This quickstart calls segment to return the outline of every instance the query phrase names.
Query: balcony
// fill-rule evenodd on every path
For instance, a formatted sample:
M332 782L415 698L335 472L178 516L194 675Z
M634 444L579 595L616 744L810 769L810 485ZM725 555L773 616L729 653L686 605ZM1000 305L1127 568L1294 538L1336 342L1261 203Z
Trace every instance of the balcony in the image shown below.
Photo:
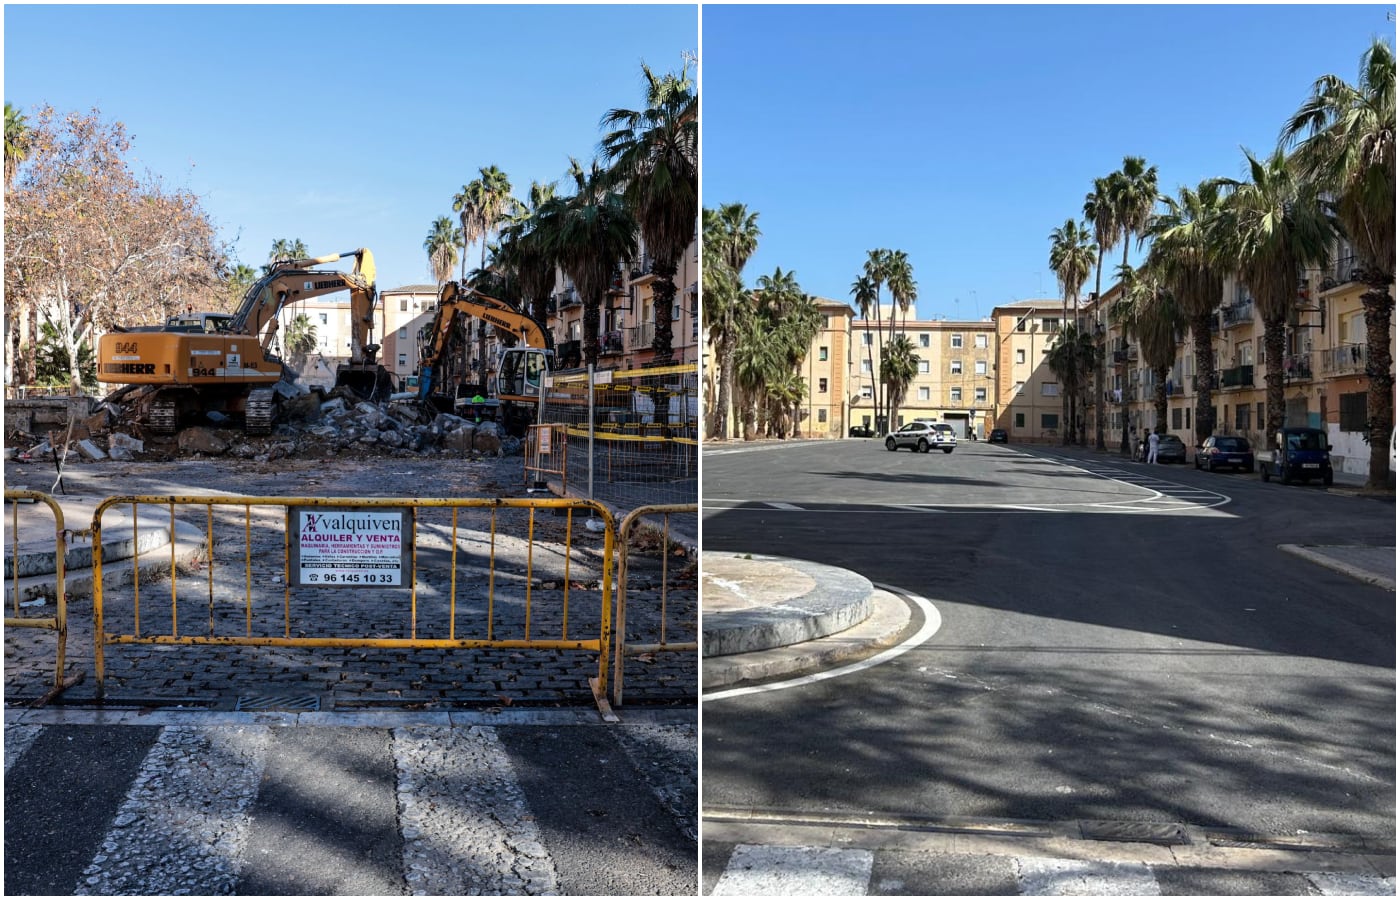
M1114 364L1119 365L1137 361L1138 357L1138 348L1134 346L1123 349L1118 349L1113 351L1113 360Z
M570 287L554 295L554 299L557 301L559 310L580 305L582 301L575 288Z
M643 350L651 348L655 335L655 323L645 323L628 329L629 335L628 345L632 351Z
M1220 372L1221 388L1253 387L1254 378L1254 365L1240 365Z
M1320 285L1321 291L1328 291L1352 282L1359 282L1363 273L1359 257L1352 255L1339 258L1332 269L1326 270Z
M1245 302L1239 302L1223 307L1221 311L1222 326L1226 329L1242 325L1250 324L1253 320L1254 314L1254 305L1252 300Z
M571 340L559 343L556 349L556 357L561 368L575 368L582 365L582 340Z
M624 352L624 346L622 330L615 330L604 333L600 336L600 355L617 355Z
M1349 344L1330 349L1322 352L1322 369L1323 373L1330 376L1341 375L1362 374L1366 372L1367 358L1367 347L1363 344Z
M655 280L655 276L650 272L654 260L649 253L643 253L642 257L638 260L633 261L630 273L630 283L635 284L646 284Z
M1283 364L1285 379L1291 381L1310 381L1313 377L1313 369L1310 352L1304 352L1284 355Z

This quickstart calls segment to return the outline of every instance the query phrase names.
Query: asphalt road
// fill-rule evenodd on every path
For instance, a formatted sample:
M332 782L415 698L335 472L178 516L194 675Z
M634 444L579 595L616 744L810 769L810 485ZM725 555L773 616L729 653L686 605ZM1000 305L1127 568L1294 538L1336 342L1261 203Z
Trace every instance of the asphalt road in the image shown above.
M893 661L840 679L704 703L704 809L752 808L853 819L863 815L1170 822L1280 834L1323 832L1393 838L1395 817L1395 596L1277 550L1281 543L1394 545L1395 509L1391 503L1178 466L1147 466L1093 453L1070 460L1056 448L961 444L954 454L887 453L875 440L705 450L702 535L705 548L805 558L856 570L877 584L930 599L942 620L933 638Z

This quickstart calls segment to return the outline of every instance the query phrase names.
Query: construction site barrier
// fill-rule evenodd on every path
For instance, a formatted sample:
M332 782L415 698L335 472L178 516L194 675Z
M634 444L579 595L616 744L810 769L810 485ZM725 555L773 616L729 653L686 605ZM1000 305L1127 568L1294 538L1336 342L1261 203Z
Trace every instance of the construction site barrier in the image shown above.
M255 497L251 496L118 496L103 500L93 515L95 672L97 697L104 697L106 646L124 644L200 645L323 648L574 650L598 654L597 676L587 679L603 716L612 718L607 702L615 524L607 508L589 501L565 499L480 499ZM114 585L105 584L101 552L103 515L111 509L129 506L134 530L142 507L167 507L172 524L168 598L143 605L141 564L135 559L130 572L130 606L113 607ZM587 592L575 583L573 543L578 513L586 513L589 529L601 521L603 536L596 632L582 638L569 635L570 595ZM324 592L368 592L390 608L404 616L402 637L363 634L306 636L307 630L332 630L327 620L342 604L326 601ZM181 572L174 553L176 508L202 510L206 526L202 572ZM509 515L513 524L524 518L523 597L513 592L502 601L499 581L519 579L520 571L498 572L499 545L509 541L520 559L520 536L499 531L500 517ZM459 629L458 616L480 607L483 597L459 598L459 557L488 558L485 570L474 568L485 588L485 624L474 621ZM254 531L267 540L281 524L283 566L280 575L254 576ZM537 514L548 509L566 517L562 560L537 540ZM216 512L221 534L242 533L241 571L228 576L220 562L226 544L215 537ZM562 606L536 604L535 570L546 569L551 583L562 583ZM450 572L419 565L430 546L440 560L443 542L449 545ZM498 613L505 629L505 605L523 627L507 638L498 633ZM478 530L462 530L460 519L467 512L490 524ZM539 637L541 619L559 622L558 637ZM444 613L447 621L419 619L420 606ZM242 633L218 634L220 625ZM122 616L119 629L114 623L114 611ZM266 551L256 558L265 567ZM272 602L263 593L274 588Z
M56 635L56 659L52 690L42 701L66 687L63 676L65 665L67 633L67 602L65 580L65 567L67 551L66 531L63 513L56 501L48 494L26 490L5 490L4 496L12 511L10 532L13 550L10 562L12 578L10 589L13 615L7 615L4 620L5 627L37 628L54 631ZM19 517L19 504L22 500L45 504L51 511L54 523L54 583L55 615L48 617L27 617L22 615L21 564Z
M567 426L552 424L529 425L524 450L524 475L526 488L546 480L544 476L557 475L561 480L561 492L567 495L567 453L568 431Z
M625 657L666 652L687 652L698 655L698 641L671 642L667 640L671 558L669 549L672 545L671 518L673 514L697 514L698 503L642 506L631 511L623 520L618 532L618 579L612 704L618 706L622 704ZM661 587L655 642L640 642L628 643L625 638L628 607L628 567L633 532L644 519L661 515L662 523L660 539L662 562Z

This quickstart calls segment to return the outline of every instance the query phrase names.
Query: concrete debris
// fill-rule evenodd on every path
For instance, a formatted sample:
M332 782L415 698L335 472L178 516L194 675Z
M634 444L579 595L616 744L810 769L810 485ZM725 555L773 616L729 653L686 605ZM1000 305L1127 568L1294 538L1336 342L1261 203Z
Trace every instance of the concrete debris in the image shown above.
M221 455L227 452L230 446L229 442L218 436L213 430L199 426L182 430L177 437L177 445L181 451L189 453L202 453L210 455Z
M76 445L79 453L85 458L91 461L101 461L108 458L108 454L100 449L89 439L78 440Z

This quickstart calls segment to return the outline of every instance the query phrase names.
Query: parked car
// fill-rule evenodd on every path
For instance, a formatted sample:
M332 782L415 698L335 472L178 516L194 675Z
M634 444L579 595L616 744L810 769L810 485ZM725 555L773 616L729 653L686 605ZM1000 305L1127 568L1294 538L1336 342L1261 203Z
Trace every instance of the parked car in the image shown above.
M1159 435L1157 458L1157 463L1178 462L1184 464L1187 458L1187 452L1185 444L1179 437L1169 434Z
M957 440L951 433L951 427L944 430L937 424L920 421L916 421L907 424L886 437L885 444L887 450L892 451L905 447L916 452L927 452L932 448L942 449L946 453L952 453Z
M1006 430L1001 428L995 428L990 432L989 439L989 443L1008 443L1008 434Z
M1277 432L1275 438L1276 450L1259 452L1257 456L1261 479L1266 482L1276 475L1286 484L1296 480L1306 482L1314 478L1320 478L1325 486L1333 484L1333 469L1330 458L1331 446L1328 441L1327 433L1321 429L1306 427L1285 427Z
M852 426L849 431L849 437L869 438L874 436L874 432L872 428L868 426L861 425L859 426Z
M1248 471L1254 471L1255 456L1249 443L1245 438L1234 436L1212 435L1205 440L1196 452L1194 460L1196 470L1204 467L1208 472L1223 467Z

